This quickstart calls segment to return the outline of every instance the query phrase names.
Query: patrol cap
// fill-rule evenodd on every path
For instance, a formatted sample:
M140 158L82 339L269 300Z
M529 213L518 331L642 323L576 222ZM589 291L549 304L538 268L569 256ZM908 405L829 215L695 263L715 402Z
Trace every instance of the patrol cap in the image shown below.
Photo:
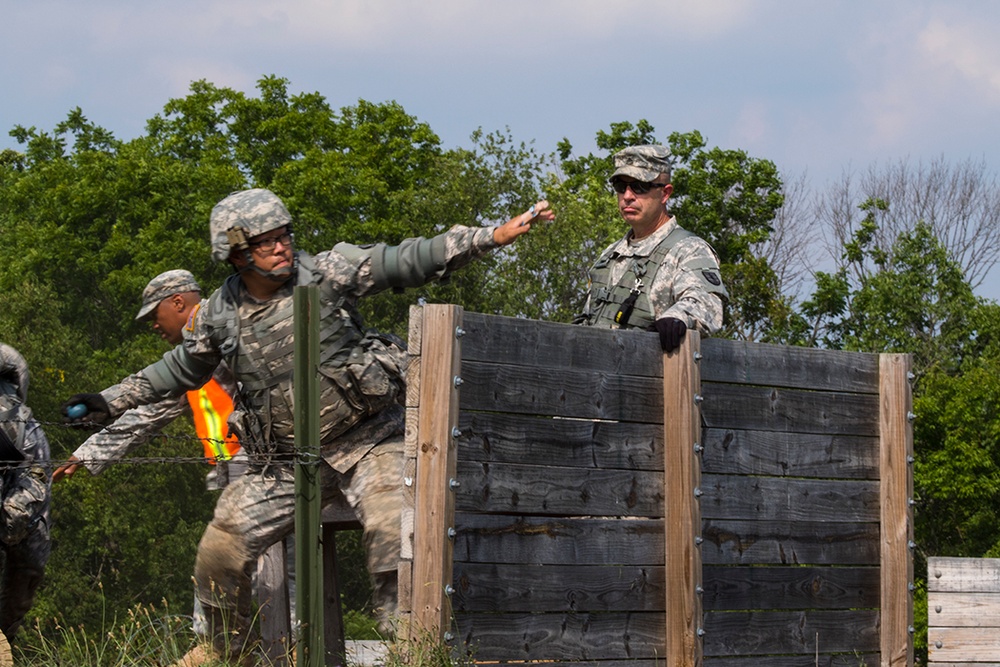
M155 276L145 287L142 295L143 301L139 312L135 319L141 321L148 318L155 310L162 300L175 294L190 292L202 292L200 287L191 273L186 270L171 270Z
M666 174L669 178L671 171L672 163L670 151L667 147L660 145L639 145L625 148L614 155L615 172L609 177L609 181L620 175L628 176L640 181L652 182L661 174Z

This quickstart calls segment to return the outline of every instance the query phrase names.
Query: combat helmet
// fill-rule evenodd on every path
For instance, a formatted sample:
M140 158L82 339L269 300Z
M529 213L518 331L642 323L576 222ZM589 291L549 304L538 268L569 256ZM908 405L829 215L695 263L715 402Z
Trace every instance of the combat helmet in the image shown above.
M246 243L248 239L278 228L287 226L291 229L291 216L284 204L273 192L265 189L251 189L233 193L214 206L210 218L210 227L212 254L214 260L222 262L228 259L233 249L248 250Z
M0 382L6 382L14 387L21 402L26 401L29 381L29 372L27 363L21 354L14 348L4 343L0 343Z

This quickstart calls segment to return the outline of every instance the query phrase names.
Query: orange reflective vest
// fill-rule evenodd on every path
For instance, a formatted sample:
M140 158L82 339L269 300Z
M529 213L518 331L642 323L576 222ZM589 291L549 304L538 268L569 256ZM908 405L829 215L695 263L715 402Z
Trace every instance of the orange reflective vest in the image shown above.
M228 435L228 418L233 409L233 402L230 396L214 378L199 389L187 392L187 397L192 410L197 437L202 440L205 457L212 466L218 460L229 460L241 447L235 435Z

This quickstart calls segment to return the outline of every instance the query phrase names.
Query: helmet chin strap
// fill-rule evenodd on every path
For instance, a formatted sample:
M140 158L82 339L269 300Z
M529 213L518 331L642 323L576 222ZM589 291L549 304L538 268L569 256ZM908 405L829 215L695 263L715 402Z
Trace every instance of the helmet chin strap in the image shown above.
M293 253L293 259L291 268L278 271L266 271L257 266L253 258L252 252L248 249L244 251L244 256L247 262L245 266L236 268L238 273L242 273L251 270L268 280L278 283L283 283L294 277L297 272L298 262L297 253Z

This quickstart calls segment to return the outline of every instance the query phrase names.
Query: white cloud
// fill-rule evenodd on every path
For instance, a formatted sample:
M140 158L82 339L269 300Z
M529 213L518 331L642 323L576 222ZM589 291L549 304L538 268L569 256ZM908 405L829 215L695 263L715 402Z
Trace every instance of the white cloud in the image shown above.
M992 104L1000 104L1000 44L997 43L995 25L969 22L957 22L948 23L940 19L934 19L920 33L918 37L922 53L931 63L958 75L988 97Z

